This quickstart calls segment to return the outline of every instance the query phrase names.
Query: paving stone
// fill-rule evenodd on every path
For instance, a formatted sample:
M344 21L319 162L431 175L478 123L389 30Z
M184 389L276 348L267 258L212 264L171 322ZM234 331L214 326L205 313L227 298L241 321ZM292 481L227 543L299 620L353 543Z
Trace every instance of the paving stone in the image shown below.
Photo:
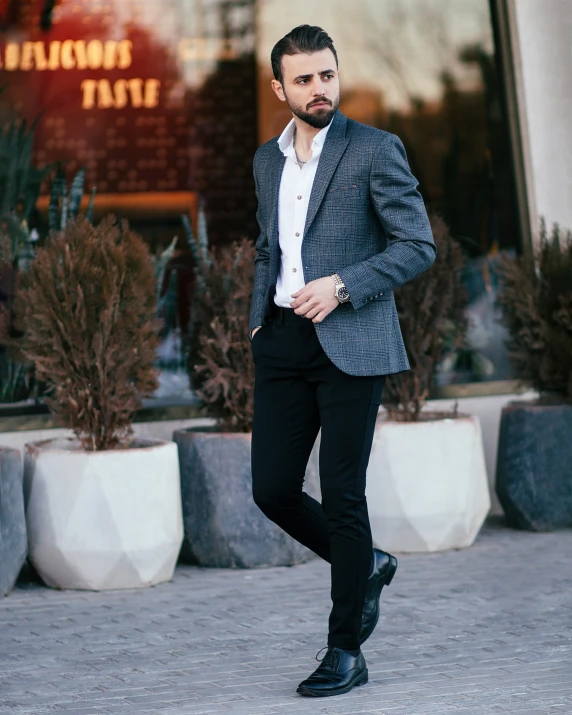
M173 581L148 589L86 593L48 589L31 576L18 582L11 594L0 602L0 711L17 715L99 715L132 713L136 715L295 715L493 715L572 714L572 529L540 534L508 529L500 518L489 519L471 548L431 554L403 554L392 586L383 591L382 620L363 650L370 670L370 683L341 697L312 700L297 696L296 685L318 666L313 656L325 645L329 607L329 565L316 560L297 566L239 571L178 565Z

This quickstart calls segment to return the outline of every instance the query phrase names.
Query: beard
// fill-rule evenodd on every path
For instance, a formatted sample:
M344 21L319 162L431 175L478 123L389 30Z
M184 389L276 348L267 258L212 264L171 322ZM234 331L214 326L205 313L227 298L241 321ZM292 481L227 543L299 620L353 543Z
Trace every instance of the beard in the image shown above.
M334 115L338 109L340 100L339 96L332 102L325 98L318 98L309 103L305 108L292 102L284 90L288 106L294 115L315 129L323 129L330 123ZM312 105L321 101L326 102L331 106L322 108L313 112L308 111Z

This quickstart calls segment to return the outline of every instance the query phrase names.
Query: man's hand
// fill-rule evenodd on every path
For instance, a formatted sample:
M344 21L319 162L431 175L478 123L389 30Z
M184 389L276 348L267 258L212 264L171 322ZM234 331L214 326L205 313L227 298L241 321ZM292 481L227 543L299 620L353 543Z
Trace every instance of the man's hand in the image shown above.
M262 326L258 326L253 329L251 339L252 341L252 339L256 333Z
M335 295L335 281L333 276L327 276L307 283L302 289L291 295L295 300L290 304L297 314L302 315L310 319L315 323L320 322L340 304Z

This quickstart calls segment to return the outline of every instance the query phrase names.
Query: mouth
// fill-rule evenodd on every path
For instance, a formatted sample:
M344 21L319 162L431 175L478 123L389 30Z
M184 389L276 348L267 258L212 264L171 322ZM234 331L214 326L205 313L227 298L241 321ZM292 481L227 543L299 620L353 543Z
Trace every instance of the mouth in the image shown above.
M314 103L313 103L308 107L311 108L322 108L331 106L331 103L327 101L322 101Z

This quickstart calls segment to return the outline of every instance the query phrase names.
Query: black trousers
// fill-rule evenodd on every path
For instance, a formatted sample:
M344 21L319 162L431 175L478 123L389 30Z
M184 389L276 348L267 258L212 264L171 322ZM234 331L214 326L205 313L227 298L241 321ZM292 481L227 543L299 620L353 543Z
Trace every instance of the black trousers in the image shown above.
M357 650L367 580L371 569L372 541L365 494L366 473L385 376L350 376L335 366L321 348L313 322L290 309L275 307L272 320L259 329L252 339L252 352L255 365L254 414L252 437L252 471L254 500L265 514L289 534L331 564L331 596L333 604L329 620L328 645ZM320 426L322 430L319 457L322 504L302 492L305 470Z

